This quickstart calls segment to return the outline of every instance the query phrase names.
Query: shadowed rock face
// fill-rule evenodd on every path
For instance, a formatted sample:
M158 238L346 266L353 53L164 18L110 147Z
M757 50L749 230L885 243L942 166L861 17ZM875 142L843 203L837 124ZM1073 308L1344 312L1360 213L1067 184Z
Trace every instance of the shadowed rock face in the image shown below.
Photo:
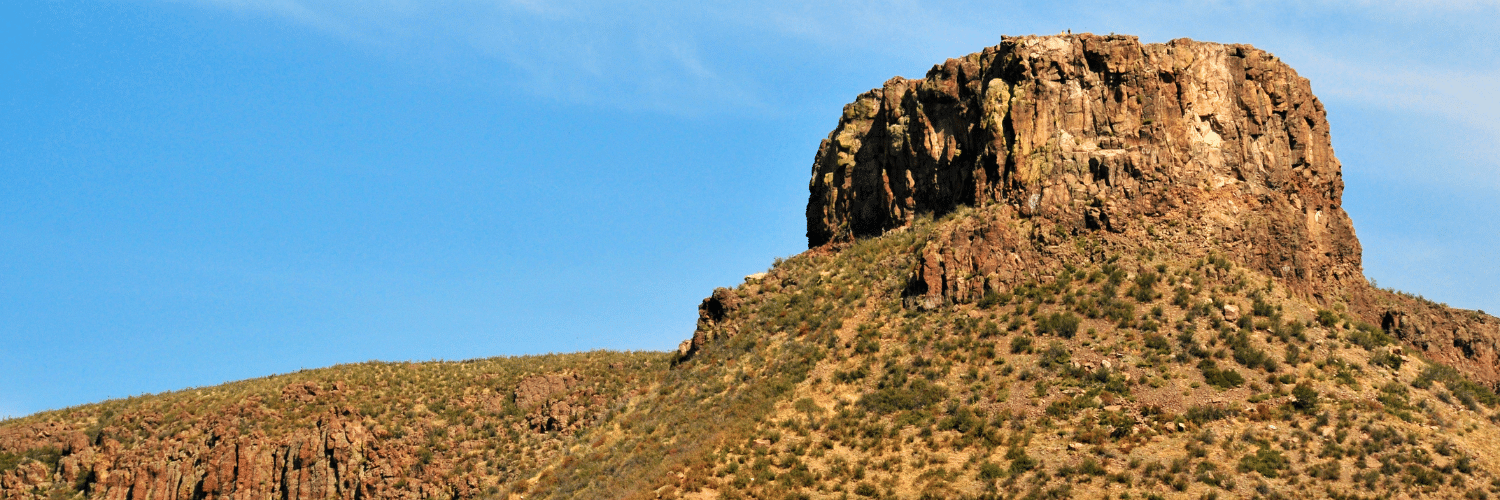
M1119 233L1174 221L1190 228L1180 241L1231 253L1244 264L1286 280L1288 286L1315 297L1362 281L1359 244L1340 200L1343 187L1339 164L1333 153L1325 113L1305 79L1275 57L1252 47L1178 40L1164 44L1142 44L1130 36L1067 35L1007 38L999 45L933 67L923 79L894 78L847 105L837 127L821 145L814 164L807 215L809 246L880 234L909 224L919 213L943 214L964 206L1008 205L1016 219L1042 219L1072 232L1094 230Z

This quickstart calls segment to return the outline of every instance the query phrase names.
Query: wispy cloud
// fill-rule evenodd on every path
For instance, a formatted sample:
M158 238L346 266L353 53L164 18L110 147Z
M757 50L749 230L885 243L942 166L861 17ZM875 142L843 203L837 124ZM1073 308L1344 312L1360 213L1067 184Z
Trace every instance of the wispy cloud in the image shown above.
M735 106L755 105L755 96L746 90L742 80L723 73L723 67L706 62L698 39L714 27L692 24L693 6L654 4L644 7L626 4L521 0L379 1L319 0L178 0L191 3L280 18L417 62L494 80L509 88L575 102L604 102L620 108L644 108L690 113L711 109L714 102L733 102Z
M1480 11L1500 7L1500 0L1387 0L1383 1L1373 0L1328 0L1322 3L1340 6L1370 9L1377 9L1396 10L1417 13L1429 13L1435 10L1458 11Z
M1442 185L1465 191L1477 189L1500 193L1500 99L1500 55L1479 47L1455 46L1444 41L1392 39L1388 40L1336 40L1321 44L1317 39L1300 39L1281 54L1312 82L1314 92L1332 106L1350 106L1376 112L1395 129L1404 128L1414 147L1430 150L1440 155L1421 162L1393 162L1380 165L1378 171L1366 171L1394 181Z
M680 1L641 3L571 0L176 0L274 16L417 60L452 58L451 65L489 74L508 87L563 100L690 113L773 108L766 91L792 70L765 66L844 60L903 65L955 56L998 42L1000 34L1049 33L1069 29L1139 33L1146 35L1248 38L1303 51L1298 70L1317 77L1316 88L1330 95L1406 111L1438 113L1500 138L1498 94L1500 50L1481 42L1500 41L1484 19L1500 15L1500 0L1415 1L1327 0L1318 2L1154 1L1123 9L1113 2L1082 0L1041 6L1018 2L923 2L900 0L771 1L746 4ZM776 47L786 61L745 61L743 46ZM1464 67L1462 51L1480 55L1479 65ZM1410 59L1446 53L1418 68Z
M1457 71L1443 68L1412 68L1389 72L1376 72L1340 64L1330 64L1331 73L1341 78L1333 88L1347 96L1406 110L1437 113L1486 131L1500 139L1500 98L1500 70Z
M1453 135L1472 137L1464 149L1452 151L1455 155L1484 170L1467 172L1466 181L1500 187L1496 174L1500 160L1500 98L1500 69L1478 68L1466 70L1439 67L1379 66L1360 65L1338 60L1324 59L1314 69L1318 74L1316 89L1325 99L1344 99L1363 103L1372 107L1442 117L1461 130Z

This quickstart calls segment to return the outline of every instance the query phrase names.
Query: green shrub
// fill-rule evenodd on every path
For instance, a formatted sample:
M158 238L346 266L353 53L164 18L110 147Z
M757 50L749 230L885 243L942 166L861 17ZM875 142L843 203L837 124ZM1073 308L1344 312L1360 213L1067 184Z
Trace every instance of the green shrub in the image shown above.
M1092 403L1092 396L1082 395L1075 397L1069 397L1065 396L1053 401L1045 410L1046 414L1053 417L1065 418L1073 416L1080 409L1094 406Z
M1178 286L1180 287L1175 288L1172 304L1180 308L1187 309L1190 307L1191 295L1190 290L1184 287Z
M996 306L1008 304L1012 298L1010 294L1006 293L999 293L992 290L986 292L982 298L976 304L981 308L988 309Z
M28 461L35 461L43 463L49 472L54 470L63 455L58 448L49 446L30 449L20 453L10 453L0 452L0 472L11 470Z
M1267 317L1271 316L1274 312L1274 306L1264 300L1262 296L1257 293L1253 298L1251 310L1254 316Z
M1223 477L1216 473L1218 469L1217 465L1209 461L1198 462L1196 469L1196 475L1195 480L1202 483L1214 486L1222 486Z
M1147 303L1155 300L1158 296L1154 289L1154 287L1161 277L1155 272L1147 270L1139 274L1134 281L1135 285L1130 292L1131 297L1142 303Z
M1416 464L1408 464L1405 471L1413 483L1424 486L1430 486L1442 484L1443 478L1441 473L1432 469Z
M1370 360L1370 364L1377 366L1382 366L1394 370L1399 370L1404 362L1403 356L1398 355L1387 349L1383 349L1371 356Z
M1202 346L1196 341L1195 334L1196 329L1192 324L1188 324L1187 327L1177 334L1176 339L1186 354L1198 358L1205 358L1211 354L1202 348Z
M984 423L982 419L978 417L967 407L959 407L948 417L939 422L938 426L938 430L953 430L963 434L967 434L976 433L982 430Z
M921 409L940 402L948 396L945 388L931 384L925 380L919 378L910 381L908 385L896 387L888 387L865 394L860 400L858 404L868 410L880 414L887 414L901 411Z
M1082 319L1070 312L1060 312L1044 317L1037 322L1037 330L1039 334L1050 334L1065 338L1073 338L1077 332Z
M1289 320L1283 323L1278 323L1273 332L1282 342L1289 342L1294 338L1300 341L1306 341L1305 331L1305 327L1303 323L1293 320Z
M1204 359L1199 363L1198 367L1205 379L1206 383L1212 386L1222 389L1234 388L1243 385L1244 379L1238 372L1231 369L1219 369L1214 361L1210 359Z
M1253 369L1258 367L1274 373L1278 368L1278 364L1272 357L1262 350L1251 345L1247 333L1242 331L1235 334L1229 335L1226 340L1233 353L1233 359L1243 366Z
M1221 420L1232 416L1232 411L1222 406L1210 405L1194 405L1189 407L1184 414L1184 418L1189 421L1200 425L1210 421Z
M988 461L985 461L980 463L978 474L978 478L985 481L988 481L1002 478L1004 476L1005 470L998 465Z
M1076 470L1081 473L1093 476L1102 476L1107 472L1103 466L1098 463L1098 461L1091 457L1088 457L1083 460Z
M1331 460L1322 464L1318 465L1309 466L1307 470L1309 476L1318 479L1329 481L1338 481L1342 478L1340 461L1335 460Z
M840 370L835 370L832 375L832 379L838 383L848 384L868 377L869 373L867 367L861 366L847 372Z
M1014 446L1007 451L1006 458L1012 460L1008 471L1013 475L1019 475L1034 469L1039 465L1038 461L1026 454L1024 449L1019 446Z
M1158 351L1165 352L1170 351L1170 344L1164 336L1156 334L1150 334L1145 336L1145 344L1147 348Z
M1010 343L1010 352L1013 354L1032 353L1033 345L1033 341L1030 337L1024 336L1013 337Z
M1348 334L1348 339L1353 343L1367 350L1371 350L1377 347L1388 345L1394 343L1393 339L1377 328L1367 323L1358 323L1354 331Z
M1041 355L1039 362L1039 366L1043 368L1058 368L1067 365L1071 359L1071 354L1065 345L1058 341L1053 341Z
M1302 412L1310 414L1316 411L1319 403L1319 394L1306 382L1302 382L1297 384L1292 391L1292 395L1297 399L1292 404L1293 407Z
M1268 447L1261 447L1256 453L1243 456L1240 460L1238 466L1238 471L1244 473L1255 471L1267 478L1274 478L1279 477L1280 471L1288 467L1289 462L1280 452Z
M1332 311L1326 310L1319 310L1316 314L1316 319L1321 326L1332 328L1339 320L1338 315Z

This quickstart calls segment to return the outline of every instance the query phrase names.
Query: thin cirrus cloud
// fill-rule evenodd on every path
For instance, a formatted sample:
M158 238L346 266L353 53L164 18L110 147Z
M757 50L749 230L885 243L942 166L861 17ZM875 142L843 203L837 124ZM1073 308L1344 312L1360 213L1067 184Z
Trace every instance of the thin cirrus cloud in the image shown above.
M1024 3L919 2L896 0L729 3L699 2L610 2L511 0L383 1L319 0L178 0L277 17L360 44L426 64L447 64L470 79L493 79L505 87L567 102L681 114L726 113L786 114L801 111L807 103L768 91L788 81L810 78L784 66L823 66L814 72L833 73L862 63L918 71L935 61L997 43L1001 34L1051 33L1067 29L1136 33L1153 42L1182 36L1250 42L1281 55L1311 79L1322 97L1379 109L1440 116L1476 138L1481 145L1458 156L1466 162L1459 178L1495 187L1500 134L1500 72L1493 69L1500 60L1500 36L1488 27L1500 11L1500 0L1404 1L1328 0L1317 2L1143 2L1124 10L1111 2L1084 0L1042 6Z
M1421 179L1432 179L1435 173L1447 174L1440 177L1475 187L1500 189L1500 149L1500 102L1493 97L1500 94L1500 70L1477 70L1465 71L1446 68L1391 68L1384 71L1351 65L1335 61L1329 61L1319 66L1319 88L1325 99L1344 99L1399 112L1440 117L1452 128L1446 134L1464 143L1464 147L1448 150L1460 163L1437 163L1394 174Z
M706 17L688 6L494 0L412 2L406 1L186 0L191 3L280 18L419 64L435 65L466 78L476 78L567 102L610 105L622 109L647 109L689 114L713 109L712 102L732 103L739 108L759 106L753 93L743 87L743 75L729 75L708 62L697 39L705 33L704 24L691 19Z

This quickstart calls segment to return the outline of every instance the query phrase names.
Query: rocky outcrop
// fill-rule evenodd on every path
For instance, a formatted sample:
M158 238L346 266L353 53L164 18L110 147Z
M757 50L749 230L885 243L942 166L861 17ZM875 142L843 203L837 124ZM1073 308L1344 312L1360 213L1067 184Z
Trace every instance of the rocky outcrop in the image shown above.
M713 340L734 334L732 330L726 330L722 324L727 317L738 309L740 304L740 298L735 290L720 287L714 290L710 297L704 299L698 307L699 317L693 336L679 347L679 354L684 358L690 357L697 352L705 345ZM754 278L758 281L764 279L764 275Z
M1453 367L1476 381L1500 390L1500 320L1483 312L1455 309L1405 294L1373 289L1368 292L1370 303L1363 304L1364 316L1378 318L1379 326L1388 334L1431 359Z
M894 78L847 105L837 127L821 145L813 167L807 216L809 246L877 235L909 224L921 214L944 214L962 207L1008 206L1008 218L955 239L1002 240L998 249L931 248L923 253L923 266L950 268L953 272L920 276L930 293L971 294L995 274L1019 269L1011 239L1040 240L1087 231L1140 237L1171 227L1181 241L1230 253L1245 265L1285 280L1294 289L1326 300L1362 283L1359 244L1340 200L1343 185L1323 109L1306 80L1275 57L1252 47L1178 40L1163 44L1140 44L1135 37L1082 35L1006 38L1000 45L937 65L922 79Z
M578 375L569 373L559 373L557 374L534 375L521 380L514 392L514 399L517 406L523 409L529 409L566 393L578 384L581 379Z
M267 499L291 500L385 498L395 499L474 498L526 479L522 472L554 457L568 436L603 417L611 400L576 372L566 371L525 376L510 391L489 389L478 379L462 398L440 399L424 395L393 401L384 409L375 407L369 398L351 398L355 390L343 381L319 382L310 380L286 384L278 391L223 405L175 405L165 408L137 405L125 413L80 411L48 421L0 426L0 499L66 497L80 492L87 498L112 500ZM363 388L367 390L401 382L385 381Z
M1045 247L1033 244L1027 222L1003 210L980 214L960 220L955 225L942 227L918 252L916 269L906 291L908 304L930 309L941 305L943 299L966 301L977 300L988 291L1006 288L1010 284L1036 277L1046 266L1042 262L1057 262Z
M1449 364L1488 386L1500 385L1500 322L1482 313L1457 310L1369 286L1362 274L1360 245L1341 203L1343 184L1324 111L1306 79L1272 55L1249 46L1177 40L1163 44L1141 44L1135 37L1082 35L1007 38L999 45L936 65L921 79L894 78L847 104L837 126L822 143L814 161L807 212L807 236L810 247L840 243L908 226L920 216L974 210L955 224L944 226L916 251L916 264L907 289L907 305L928 308L969 300L1043 276L1064 263L1099 262L1105 249L1066 244L1081 234L1113 251L1144 250L1189 259L1218 255L1275 278L1295 293L1329 309L1344 305L1362 321L1381 324L1388 333L1431 358Z
M446 484L440 474L424 474L406 467L419 462L415 452L382 440L350 411L329 412L302 428L274 437L258 429L276 418L254 404L238 405L165 435L138 437L104 427L95 442L76 429L53 435L47 427L65 427L55 423L33 427L6 428L0 438L0 449L32 449L58 447L61 452L55 462L33 461L0 475L0 486L11 495L69 487L85 493L88 497L115 500L140 499L247 498L316 499L329 498L421 498L433 495L453 495L460 490L478 492L481 485Z
M529 428L537 432L572 432L587 424L597 417L596 413L606 402L603 397L580 386L582 378L574 373L558 373L527 377L519 383L514 396L516 405L526 413L525 419Z

